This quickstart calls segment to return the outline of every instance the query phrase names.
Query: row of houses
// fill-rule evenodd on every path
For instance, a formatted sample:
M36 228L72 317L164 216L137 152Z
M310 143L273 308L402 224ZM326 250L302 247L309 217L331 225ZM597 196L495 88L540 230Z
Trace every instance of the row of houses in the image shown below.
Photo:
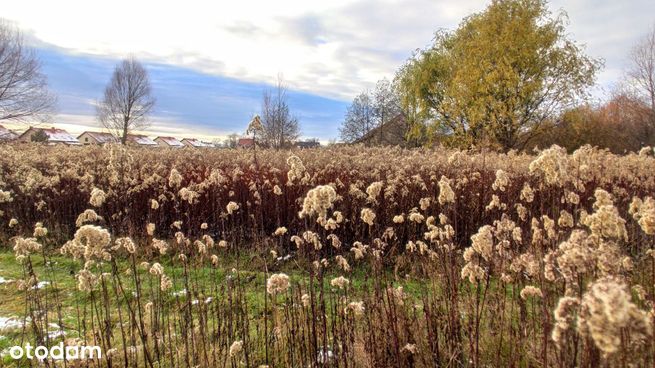
M76 145L100 145L108 143L115 143L119 141L114 135L104 132L98 132L86 131L76 137L65 130L53 127L47 128L31 127L21 134L11 131L0 124L0 141L32 142L35 135L42 134L46 143L53 144ZM167 137L161 136L154 139L144 135L130 134L127 138L128 144L146 147L171 147L175 148L190 147L200 148L209 147L214 147L213 143L204 142L198 139L192 138L186 138L179 140L174 137Z
M0 142L32 142L36 139L35 135L40 135L44 142L50 144L77 145L100 145L120 142L112 133L100 132L86 131L76 137L65 130L53 127L47 128L31 127L21 134L12 131L0 125ZM180 139L173 137L162 136L152 139L148 136L135 134L131 134L127 136L127 143L132 145L144 147L161 147L180 148L184 147L205 148L219 147L220 145L202 141L194 138L186 138ZM237 148L251 148L256 144L253 138L240 138L235 142ZM294 142L294 146L298 148L311 148L320 147L320 143L314 140Z

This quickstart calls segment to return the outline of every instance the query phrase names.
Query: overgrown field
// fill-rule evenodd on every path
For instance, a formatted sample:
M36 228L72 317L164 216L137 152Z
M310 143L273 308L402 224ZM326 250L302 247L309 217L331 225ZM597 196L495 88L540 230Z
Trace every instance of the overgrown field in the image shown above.
M327 367L538 366L543 367L652 366L655 362L653 335L655 287L655 160L652 149L620 156L586 146L569 155L557 146L532 154L350 147L295 151L243 150L144 150L117 146L95 147L52 147L25 144L0 146L0 241L5 249L0 255L0 343L4 365L30 366L30 361L12 361L5 349L13 345L85 344L102 346L103 359L67 362L65 366L136 367ZM31 365L64 366L64 362L35 362Z

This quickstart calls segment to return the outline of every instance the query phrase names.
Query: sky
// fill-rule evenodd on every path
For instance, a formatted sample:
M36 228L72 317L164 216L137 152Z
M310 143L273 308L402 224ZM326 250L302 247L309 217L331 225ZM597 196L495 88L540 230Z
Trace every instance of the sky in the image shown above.
M231 133L243 133L252 116L260 111L262 92L272 86L281 74L289 89L289 108L299 118L302 138L319 138L323 143L338 137L338 128L353 97L364 90L372 88L378 79L392 79L396 70L415 50L429 45L436 29L455 29L465 16L484 9L490 1L476 0L335 0L328 1L294 0L263 1L139 0L10 0L3 3L1 17L21 29L27 43L37 51L51 90L58 95L58 108L53 123L74 133L101 129L95 117L95 102L99 100L115 66L122 58L133 56L143 62L149 72L157 103L151 119L152 125L146 132L149 136L168 135L218 140ZM605 62L593 92L595 98L603 98L624 75L631 47L655 25L655 0L553 0L548 4L552 12L567 11L569 37L584 45L586 53Z

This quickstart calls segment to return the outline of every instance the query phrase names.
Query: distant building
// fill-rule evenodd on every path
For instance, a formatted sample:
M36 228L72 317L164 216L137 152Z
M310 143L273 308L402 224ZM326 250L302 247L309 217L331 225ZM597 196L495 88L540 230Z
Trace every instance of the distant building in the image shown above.
M20 142L32 142L32 136L38 132L42 131L46 136L47 138L46 143L51 144L80 145L80 142L73 136L66 131L62 129L52 128L43 128L31 127L20 135L17 140Z
M119 141L113 134L104 132L94 132L86 131L77 137L77 138L80 143L84 145L88 145L93 144L102 145L108 143L118 143Z
M158 137L153 140L158 144L158 145L162 147L181 148L185 146L183 143L176 138L172 137Z
M237 148L251 148L254 146L255 142L253 138L239 138L237 142Z
M185 145L186 146L198 148L203 148L212 147L213 145L209 143L203 142L197 139L191 138L185 138L181 140L181 143Z
M148 136L142 135L131 134L127 136L127 144L136 146L147 147L157 147L158 143L154 141L150 138Z
M19 136L20 135L8 129L1 125L0 126L0 142L7 142L16 140Z
M294 147L302 149L317 148L321 146L319 141L315 140L309 140L307 141L298 141L294 143Z
M373 129L361 138L355 141L354 143L361 143L372 146L380 145L395 146L407 146L406 133L408 132L409 126L405 117L403 114L398 114L397 116L380 126Z

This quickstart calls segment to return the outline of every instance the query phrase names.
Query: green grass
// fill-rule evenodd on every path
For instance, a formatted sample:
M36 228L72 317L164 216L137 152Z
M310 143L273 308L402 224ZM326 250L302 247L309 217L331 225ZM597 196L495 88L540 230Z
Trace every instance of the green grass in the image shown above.
M218 284L224 284L228 275L235 277L230 270L238 268L239 277L246 289L247 295L255 305L263 305L263 300L267 276L264 267L252 266L251 257L244 255L224 257L215 269L208 264L204 267L190 268L191 279L197 279L199 285L208 287ZM75 275L83 266L82 262L71 258L59 255L49 255L48 260L52 266L46 266L42 256L34 254L31 258L34 269L40 281L47 281L51 282L50 288L56 287L62 294L65 307L71 307L77 302L84 302L88 294L77 291L77 282ZM24 309L24 292L18 291L14 282L0 285L0 308L2 316L23 314ZM0 252L0 275L6 279L15 280L23 278L23 266L16 261L13 253L6 250ZM308 282L308 275L306 270L300 268L296 263L290 262L280 267L275 267L273 271L269 269L269 274L281 272L288 274L294 284ZM359 290L371 281L367 278L371 271L366 266L358 266L346 275L355 291ZM173 264L168 260L159 261L165 269L165 273L176 281L175 291L180 291L184 270L179 263ZM424 281L412 279L403 279L398 284L403 286L406 292L417 295L427 285ZM331 265L324 278L325 286L329 288L329 281L334 277L345 274ZM121 260L119 264L119 270L128 268L127 261ZM104 265L104 271L110 272L109 265ZM143 275L147 274L147 270L138 269ZM128 276L124 276L124 280L129 284ZM390 271L388 277L392 277Z
M229 252L220 258L220 264L214 268L207 260L203 266L189 266L190 279L199 294L189 296L190 300L203 299L210 296L219 301L228 283L228 278L238 278L243 291L249 320L262 320L265 313L266 281L269 274L283 272L289 275L294 286L301 285L306 291L309 279L306 267L302 262L290 261L283 264L269 264L269 273L265 271L263 256L252 253L233 254ZM50 285L38 293L48 293L50 299L55 293L60 298L63 325L68 337L77 337L79 311L89 310L93 303L89 293L78 291L76 274L83 266L83 262L51 252L46 266L42 255L31 255L31 261L35 272L41 281L51 281ZM369 295L375 279L368 263L351 262L352 272L345 274L332 261L324 278L324 289L330 289L330 279L344 274L351 282L349 301L359 299L358 293ZM409 294L414 303L421 304L421 299L426 293L439 294L442 283L415 277L397 278L391 266L384 273L383 285L403 286L405 293ZM0 317L25 317L26 292L17 289L15 282L0 284ZM175 297L172 293L183 289L184 267L178 262L172 262L170 256L165 256L159 261L164 267L165 273L174 280L175 287L164 296L164 302L173 309L184 306L188 301L185 295ZM0 275L6 279L15 280L23 278L23 265L19 264L9 249L0 250ZM25 337L20 329L11 331L0 331L0 352L34 339L30 331ZM142 306L155 297L150 291L158 292L157 277L149 275L148 271L138 267L142 282ZM498 280L492 279L487 292L491 295L511 293L507 287L504 291ZM121 279L130 298L133 291L132 276L121 272ZM2 358L0 366L27 366L28 362L15 362L7 355ZM119 270L130 269L129 261L122 259L117 261ZM474 294L473 286L465 282L466 286L459 290L464 294ZM507 314L506 318L514 324L518 323L517 315ZM118 322L118 308L113 308L111 320ZM50 309L49 316L50 322L56 322L56 312ZM101 265L101 271L110 272L110 264ZM528 300L528 315L532 314L532 300ZM249 325L254 335L255 323ZM100 298L100 291L95 291L96 298ZM327 308L327 313L332 314L331 308ZM126 309L124 304L122 309L125 314ZM232 269L239 269L237 274Z
M264 309L267 274L261 257L249 254L223 256L218 267L214 268L207 261L205 266L188 268L192 279L196 281L197 289L206 291L197 298L216 297L214 287L227 285L227 277L238 277L231 271L237 267L240 284L243 288L250 316L261 315ZM56 294L61 303L63 320L65 329L77 326L78 309L83 310L85 305L89 307L91 300L88 293L78 291L76 273L84 266L81 261L54 253L47 256L48 266L41 255L32 255L31 260L34 270L40 281L48 281L47 291L50 298ZM0 250L0 276L15 281L0 285L0 317L24 318L26 302L25 292L17 289L15 280L23 278L23 266L18 263L10 249ZM268 274L282 272L289 275L294 285L307 285L309 280L307 271L295 261L290 261L282 265L272 265ZM371 283L369 267L353 265L353 270L345 276L351 280L351 290L355 293ZM174 292L184 289L182 284L184 269L179 262L174 263L167 257L159 262L164 266L166 274L174 280ZM144 305L151 298L149 282L153 282L153 288L157 289L155 278L149 275L147 270L138 269L142 276L142 292ZM421 289L427 286L424 281L403 279L398 285L402 285L409 294L420 293ZM0 351L18 341L21 337L20 331L8 331L0 333L6 337L0 341ZM344 274L332 263L324 279L325 288L330 289L329 281L334 277ZM130 275L122 275L127 291L132 292L129 288L132 284ZM120 260L117 265L121 271L130 267L126 260ZM166 297L170 303L175 303L175 298L170 292ZM100 267L105 272L110 272L110 265L106 264ZM186 302L185 296L180 296L180 303ZM57 315L51 310L52 317ZM390 271L388 277L393 277Z

